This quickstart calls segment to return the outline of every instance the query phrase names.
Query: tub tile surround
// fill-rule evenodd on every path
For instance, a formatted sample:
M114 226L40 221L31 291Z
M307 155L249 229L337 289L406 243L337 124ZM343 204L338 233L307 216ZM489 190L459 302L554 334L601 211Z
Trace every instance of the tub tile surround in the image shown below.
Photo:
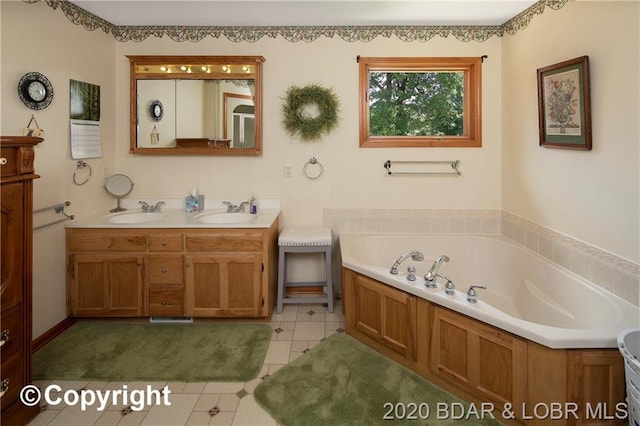
M637 306L640 305L640 265L611 253L508 212L503 210L501 224L502 234L518 244L522 245L555 263L573 272Z
M340 232L415 233L446 234L501 234L518 244L573 272L637 306L640 306L640 265L601 249L508 212L500 210L463 209L338 209L326 208L323 212L323 225L331 227L335 243ZM339 244L334 244L335 259L339 259ZM334 269L334 275L338 278L339 266Z

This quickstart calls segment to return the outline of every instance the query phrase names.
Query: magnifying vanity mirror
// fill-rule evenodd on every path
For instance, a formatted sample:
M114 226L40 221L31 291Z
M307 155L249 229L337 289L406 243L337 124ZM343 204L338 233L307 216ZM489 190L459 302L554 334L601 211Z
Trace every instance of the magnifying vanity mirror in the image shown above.
M122 198L129 194L132 190L134 185L131 179L127 175L121 174L115 174L107 179L104 187L107 192L113 197L117 199L117 206L113 209L110 210L110 212L117 212L126 211L126 208L121 207L120 203Z
M130 62L131 79L130 108L130 153L153 155L260 155L262 151L262 73L261 66L265 59L260 56L127 56Z

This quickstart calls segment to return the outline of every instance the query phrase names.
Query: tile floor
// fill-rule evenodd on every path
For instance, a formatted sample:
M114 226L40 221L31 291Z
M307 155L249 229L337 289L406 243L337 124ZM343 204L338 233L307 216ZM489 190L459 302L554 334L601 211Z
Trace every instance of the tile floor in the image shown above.
M154 405L135 412L130 405L112 405L101 411L94 407L82 411L79 406L66 406L63 401L60 405L44 405L41 412L29 425L37 425L209 425L277 425L276 421L255 402L253 392L260 381L317 344L323 339L336 332L344 332L344 320L341 303L337 301L333 313L328 313L322 305L285 305L282 314L273 313L270 324L274 331L261 371L256 379L246 382L171 383L155 382L80 382L59 381L34 383L42 389L53 383L63 388L58 394L62 398L66 390L92 389L96 390L127 389L131 396L134 389L146 390L148 385L160 390L166 385L171 392L169 400L172 406Z

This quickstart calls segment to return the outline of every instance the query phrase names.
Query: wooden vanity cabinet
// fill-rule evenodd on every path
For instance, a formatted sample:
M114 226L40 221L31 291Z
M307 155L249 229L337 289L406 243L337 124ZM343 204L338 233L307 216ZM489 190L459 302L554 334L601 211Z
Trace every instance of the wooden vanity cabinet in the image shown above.
M42 138L1 136L0 140L1 212L0 252L1 262L0 273L1 277L0 288L0 398L1 410L0 417L3 425L26 425L39 411L39 406L29 407L24 405L19 399L20 390L31 382L32 356L32 253L33 181L39 177L34 170L34 146L38 143L42 142Z
M257 229L229 229L227 230L196 230L185 234L185 296L188 316L199 317L266 317L270 311L269 292L269 253L275 251L275 237L273 232Z
M137 230L124 231L120 230L68 228L67 235L68 269L67 287L68 315L73 316L93 316L128 317L143 316L145 312L145 296L144 298L146 236L144 232Z
M148 315L154 317L180 317L186 315L184 299L183 268L183 234L181 230L150 230L148 234L148 269L147 273L148 289Z
M70 316L182 317L268 317L275 302L277 275L276 261L278 224L277 219L270 228L240 229L105 229L67 228L68 276L68 312Z

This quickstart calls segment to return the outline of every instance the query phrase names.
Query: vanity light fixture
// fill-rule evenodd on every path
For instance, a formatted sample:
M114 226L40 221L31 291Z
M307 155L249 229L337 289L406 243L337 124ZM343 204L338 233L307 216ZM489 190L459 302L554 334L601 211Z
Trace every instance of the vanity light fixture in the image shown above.
M165 66L161 66L160 69L161 71L166 72L168 71L168 68Z
M186 71L188 70L187 66L183 65L181 66L180 67L181 71Z

